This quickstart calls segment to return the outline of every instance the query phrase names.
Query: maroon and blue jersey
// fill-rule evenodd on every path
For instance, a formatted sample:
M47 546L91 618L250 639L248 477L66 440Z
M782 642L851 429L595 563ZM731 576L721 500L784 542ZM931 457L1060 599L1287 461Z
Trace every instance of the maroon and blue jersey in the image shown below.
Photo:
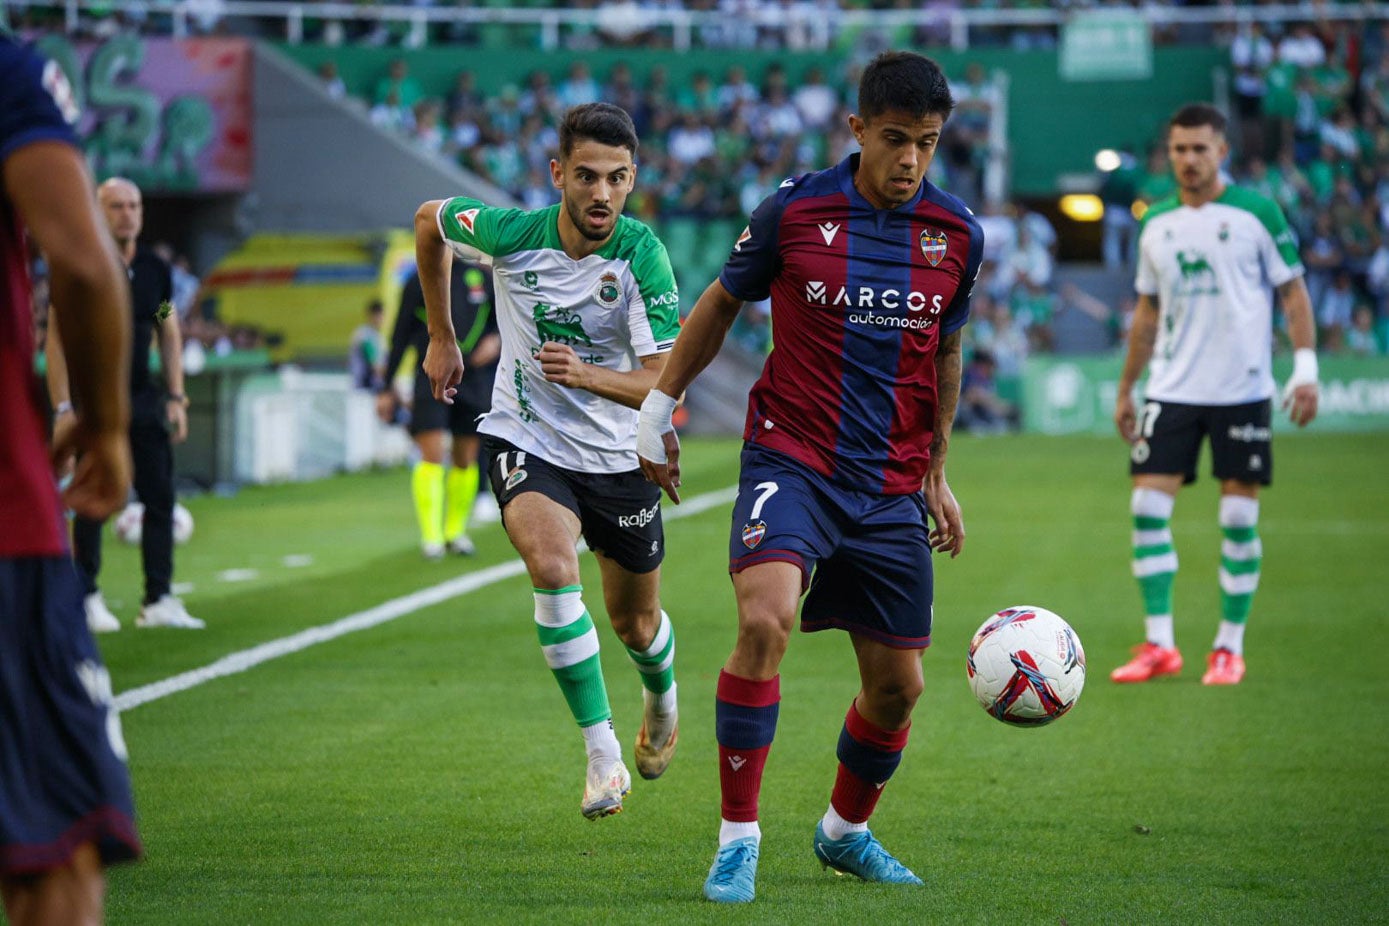
M853 187L857 153L831 168L789 180L759 205L725 265L719 280L731 295L746 302L770 298L774 346L750 395L744 441L785 454L837 483L870 493L901 494L920 491L928 467L937 418L938 398L935 358L941 338L966 324L972 286L982 258L983 233L972 213L960 200L923 181L915 199L892 210L874 208Z
M5 435L0 457L0 557L52 555L66 552L66 530L46 446L46 432L38 381L34 373L33 318L27 254L22 228L0 184L0 433ZM66 115L75 117L70 89L59 67L0 32L0 171L13 153L35 142L54 141L78 146Z

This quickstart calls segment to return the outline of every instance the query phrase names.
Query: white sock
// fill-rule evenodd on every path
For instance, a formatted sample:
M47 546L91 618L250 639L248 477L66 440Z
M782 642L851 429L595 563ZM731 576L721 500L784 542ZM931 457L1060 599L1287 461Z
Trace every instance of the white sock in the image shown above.
M1173 615L1166 615L1150 616L1145 618L1146 638L1148 642L1167 648L1175 648Z
M821 824L826 836L831 840L836 841L851 833L866 832L869 828L866 821L857 823L850 822L841 817L831 804L822 819Z
M1242 655L1245 624L1221 620L1213 646L1214 649L1226 649L1237 655Z
M620 759L622 755L620 744L615 734L611 718L581 729L589 761L599 758Z
M750 837L760 841L761 835L760 826L757 821L745 822L734 822L722 819L719 834L719 842L720 848L735 840Z
M644 705L659 715L666 716L677 710L676 686L674 682L667 691L659 694L653 692L648 689L643 688Z

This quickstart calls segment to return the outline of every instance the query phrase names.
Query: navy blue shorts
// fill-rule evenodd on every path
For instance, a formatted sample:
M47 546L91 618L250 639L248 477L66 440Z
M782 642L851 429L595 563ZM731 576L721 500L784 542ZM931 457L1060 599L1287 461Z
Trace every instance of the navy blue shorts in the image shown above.
M489 481L505 522L507 504L524 492L537 492L573 512L581 524L582 535L591 550L612 560L633 574L647 574L660 566L665 556L660 487L646 480L640 470L609 474L588 474L558 467L495 436L483 435L483 456L490 460Z
M79 579L69 556L0 559L0 875L8 877L40 874L67 864L79 845L94 843L106 865L135 858L142 852L134 823L132 795L118 716L113 705L110 679L87 627Z
M933 577L926 506L922 494L890 495L854 491L835 484L784 454L745 444L742 454L738 496L734 504L730 542L730 573L737 573L758 563L782 561L800 566L807 595L801 611L801 630L809 632L836 627L897 648L913 649L929 647L932 621Z

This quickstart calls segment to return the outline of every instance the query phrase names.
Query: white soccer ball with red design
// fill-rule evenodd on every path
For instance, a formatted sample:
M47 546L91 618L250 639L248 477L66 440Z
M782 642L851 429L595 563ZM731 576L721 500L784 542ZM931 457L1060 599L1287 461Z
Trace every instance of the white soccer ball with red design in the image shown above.
M972 692L987 712L1005 723L1022 726L1040 726L1053 721L1071 710L1082 692L1086 673L1085 655L1077 634L1058 614L1036 606L1016 606L999 611L984 622L971 641L967 658L967 673Z

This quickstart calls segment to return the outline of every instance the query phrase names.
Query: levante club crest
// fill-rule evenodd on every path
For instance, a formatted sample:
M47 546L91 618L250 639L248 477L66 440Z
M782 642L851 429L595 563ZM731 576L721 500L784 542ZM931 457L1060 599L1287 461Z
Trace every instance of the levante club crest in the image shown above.
M937 267L946 254L948 244L946 235L943 231L927 228L921 234L919 241L923 255L932 267Z
M745 546L751 550L756 548L765 536L767 529L765 522L759 519L745 524L742 529L742 540Z

